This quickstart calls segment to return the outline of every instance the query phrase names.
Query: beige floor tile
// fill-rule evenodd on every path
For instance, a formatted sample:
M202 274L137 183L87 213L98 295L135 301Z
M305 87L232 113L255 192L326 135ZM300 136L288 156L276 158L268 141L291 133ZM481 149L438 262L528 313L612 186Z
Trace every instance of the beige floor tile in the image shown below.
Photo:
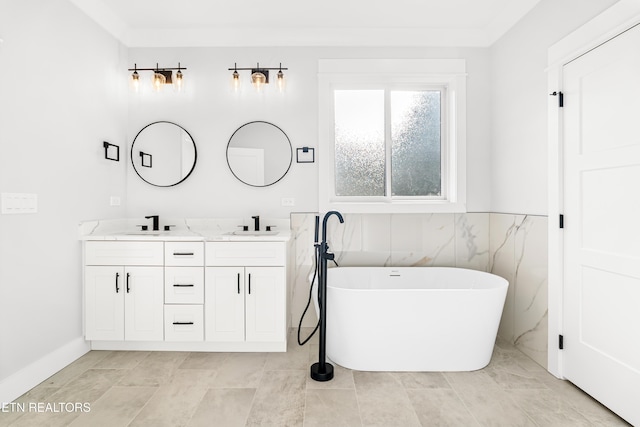
M422 425L425 426L442 427L447 426L456 427L460 426L471 427L480 425L474 418L457 395L452 389L409 389L407 393L415 411Z
M219 366L230 355L227 353L205 352L194 352L188 354L184 361L180 364L179 369L193 369L204 370L208 369L217 370Z
M157 387L127 387L115 386L110 389L99 399L95 403L91 405L91 411L81 414L69 425L80 427L110 427L127 426L136 416L157 390Z
M247 426L302 426L304 415L305 395L306 373L302 371L288 370L280 370L278 371L265 371L255 396L254 401L247 422Z
M567 403L564 399L560 398L549 390L512 390L510 394L513 399L529 416L537 425L544 426L561 426L566 427L577 426L591 426L592 424L582 415Z
M451 387L442 373L438 372L395 372L390 375L406 389L450 389Z
M255 394L256 389L244 388L236 388L232 389L210 389L203 397L188 424L189 427L241 427L245 425Z
M216 379L215 388L257 388L259 384L263 374L267 356L267 353L238 353L234 354L230 354L220 365Z
M186 426L206 392L208 388L185 385L164 385L159 387L157 391L149 400L144 407L129 426L134 427L181 427Z
M208 388L212 388L217 386L216 378L218 373L216 370L194 369L178 369L173 372L169 384L176 385L188 385Z
M404 427L421 425L404 388L391 374L384 372L367 372L353 371L356 393L361 414L362 422L364 426Z
M103 358L99 362L93 366L94 368L115 369L129 369L134 368L145 358L152 352L146 351L111 351Z
M343 427L362 426L355 390L335 389L322 389L320 390L307 390L304 417L304 427Z
M511 397L511 393L502 389L497 385L481 387L472 385L456 384L453 388L474 418L483 426L497 426L512 427L535 426L535 424L527 414Z
M170 383L174 373L187 357L189 353L183 352L152 352L142 359L134 369L120 381L118 385L125 386L157 386Z
M62 386L85 372L85 371L94 367L111 353L110 351L90 351L72 363L46 380L45 383L51 386Z

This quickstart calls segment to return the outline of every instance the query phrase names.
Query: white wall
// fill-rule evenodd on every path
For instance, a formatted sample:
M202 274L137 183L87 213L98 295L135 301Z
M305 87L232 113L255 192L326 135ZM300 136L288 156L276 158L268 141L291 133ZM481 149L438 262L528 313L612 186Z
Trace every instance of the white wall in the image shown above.
M545 69L547 65L547 48L616 2L618 0L542 0L534 9L491 47L492 86L491 169L491 212L547 215L547 110L549 99Z
M124 216L124 209L109 207L109 195L125 195L125 163L103 160L102 140L106 140L125 148L126 88L121 82L126 75L125 52L123 46L66 0L31 0L0 3L0 68L0 192L37 193L39 210L36 214L0 215L0 402L8 397L8 378L82 337L82 316L81 245L77 238L77 225L82 220Z
M320 58L464 58L467 62L468 78L467 177L468 209L475 212L488 211L490 200L490 135L489 49L418 48L191 48L150 49L129 49L129 67L153 67L156 63L166 67L185 66L186 91L183 95L172 92L156 94L149 90L131 95L129 104L128 139L129 146L139 130L149 123L160 120L173 121L186 128L194 138L198 149L198 161L195 171L185 182L170 188L156 188L140 180L131 166L127 164L127 214L134 218L157 213L162 217L249 217L256 214L266 217L285 218L292 212L312 212L318 210L318 164L293 164L290 171L279 183L265 188L254 188L239 182L229 171L225 157L228 140L238 127L249 121L262 120L274 123L286 132L294 147L318 147L318 100L317 63ZM229 67L237 63L239 67L255 66L257 61L263 66L274 67L281 63L288 68L286 93L282 95L274 91L258 94L248 85L249 71L240 72L245 85L243 93L236 94L231 91ZM280 206L282 197L294 197L297 203L293 208ZM141 75L142 82L149 86L150 72Z

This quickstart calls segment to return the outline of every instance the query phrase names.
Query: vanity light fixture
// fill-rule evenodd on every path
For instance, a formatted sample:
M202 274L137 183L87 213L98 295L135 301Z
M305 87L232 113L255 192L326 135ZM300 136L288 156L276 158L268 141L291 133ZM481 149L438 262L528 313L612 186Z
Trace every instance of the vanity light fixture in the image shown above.
M134 64L134 69L128 69L128 71L133 71L131 78L132 85L136 93L139 89L140 85L140 77L138 71L152 71L152 87L156 92L160 91L165 84L173 84L178 91L182 90L184 83L184 75L181 70L186 70L186 67L181 67L181 63L178 63L178 67L166 67L160 68L157 63L155 68L137 68L137 64ZM173 70L177 70L175 77L175 82L173 79Z
M231 81L232 88L234 91L238 91L240 86L240 76L238 72L240 70L245 70L250 71L251 75L250 76L251 82L255 89L259 91L267 84L269 83L269 70L278 70L277 76L277 83L278 89L282 92L285 86L285 79L283 70L288 70L288 68L283 68L281 62L278 68L268 67L262 67L257 63L256 67L242 68L238 68L236 63L234 67L227 70L233 71Z

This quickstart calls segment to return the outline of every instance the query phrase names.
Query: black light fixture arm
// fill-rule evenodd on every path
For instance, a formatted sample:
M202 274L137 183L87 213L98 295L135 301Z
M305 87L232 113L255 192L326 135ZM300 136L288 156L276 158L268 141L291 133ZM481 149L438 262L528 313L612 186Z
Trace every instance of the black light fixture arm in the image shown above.
M260 67L258 62L256 67L238 67L234 66L233 68L228 68L229 71L240 71L245 70L249 71L260 70L288 70L288 68L280 66L278 67Z
M178 67L165 67L159 68L157 63L155 68L137 68L137 64L134 64L134 68L133 69L129 68L128 71L168 71L177 70L179 71L188 69L185 67L181 67L180 63L178 63Z

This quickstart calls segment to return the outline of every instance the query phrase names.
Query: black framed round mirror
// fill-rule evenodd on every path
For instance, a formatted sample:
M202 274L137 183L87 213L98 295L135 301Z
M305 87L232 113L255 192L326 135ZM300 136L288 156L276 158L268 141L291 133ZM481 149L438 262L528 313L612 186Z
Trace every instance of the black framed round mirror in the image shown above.
M150 124L141 129L133 140L130 156L134 169L140 178L149 184L160 187L169 187L174 186L186 180L193 171L197 160L197 151L195 143L191 135L182 127L174 123L166 121L158 121Z
M263 121L253 121L240 126L232 135L228 143L226 155L228 164L231 171L236 178L247 185L258 187L264 187L272 185L281 180L288 172L292 164L293 152L291 143L285 132L277 126L271 123Z

